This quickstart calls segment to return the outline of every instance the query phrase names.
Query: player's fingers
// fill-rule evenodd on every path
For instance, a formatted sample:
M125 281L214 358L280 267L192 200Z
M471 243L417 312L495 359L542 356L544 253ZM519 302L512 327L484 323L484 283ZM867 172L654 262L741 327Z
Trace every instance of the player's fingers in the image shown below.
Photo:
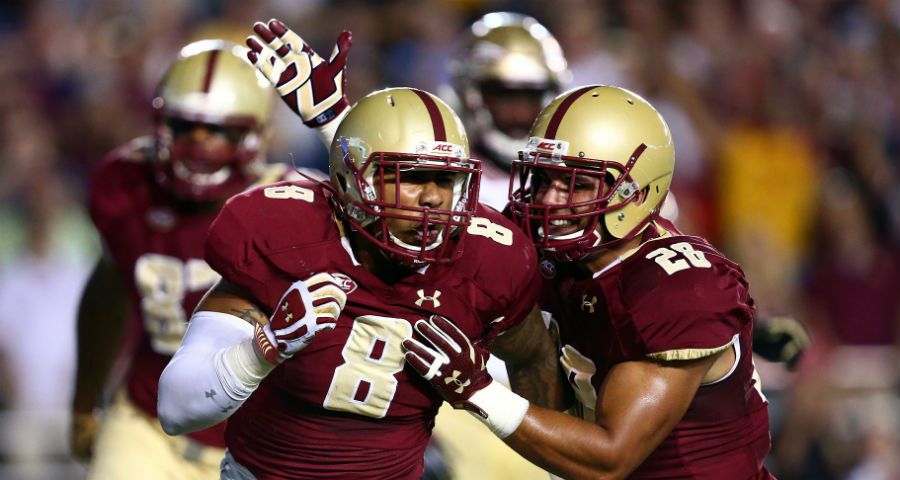
M320 285L322 286L310 288L310 294L313 299L314 303L318 300L325 298L335 301L343 307L345 305L347 296L345 292L337 285L333 283L324 283Z
M405 357L410 365L421 375L427 380L430 380L436 376L441 374L440 368L445 362L444 357L415 339L412 338L402 341L402 347L406 350Z
M332 321L332 322L321 321L321 322L317 321L314 330L316 334L328 331L333 331L336 327L336 323Z
M447 319L439 315L432 315L430 318L430 322L437 330L441 332L451 341L455 344L459 345L463 348L468 348L469 356L470 360L475 364L475 350L469 338L454 324Z
M454 342L443 332L436 328L431 324L423 320L418 320L413 328L425 339L435 347L439 351L449 356L449 354L457 354L462 351L460 346Z
M271 18L268 23L268 27L278 36L282 36L289 30L287 26L282 22L275 18Z
M308 52L311 57L319 57L316 53L310 49L306 43L297 33L290 29L282 22L276 19L271 19L268 25L272 32L275 33L286 48L277 50L279 55L284 55L291 51L298 54L304 51Z
M255 22L253 26L254 32L264 41L270 43L276 38L276 34L271 31L264 22Z
M248 37L246 43L251 50L247 53L248 58L253 64L269 81L273 85L278 85L280 80L284 64L274 53L271 49L263 45L254 37Z
M284 329L274 330L273 331L279 342L284 341L286 342L296 340L308 334L309 332L309 328L307 324L295 324Z
M258 42L254 36L248 36L245 41L246 45L250 48L251 51L258 54L262 52L262 45ZM255 63L255 59L253 62Z
M329 58L329 63L334 63L341 64L345 63L347 56L352 45L352 34L348 31L342 31L338 37L334 48Z
M327 317L332 319L332 321L336 321L340 314L342 309L341 305L335 300L328 297L327 301L321 304L314 307L314 310L317 316L322 317Z
M407 351L404 355L406 361L419 375L424 376L429 369L429 363L424 360L415 353L411 351Z

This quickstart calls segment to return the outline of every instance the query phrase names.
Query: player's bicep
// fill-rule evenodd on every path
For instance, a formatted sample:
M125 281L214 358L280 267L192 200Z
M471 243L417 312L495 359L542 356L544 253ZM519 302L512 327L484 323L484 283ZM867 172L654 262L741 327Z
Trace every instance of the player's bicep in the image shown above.
M208 311L224 313L240 318L251 324L259 323L265 325L268 321L268 316L252 298L250 294L245 290L223 278L218 281L205 295L202 300L198 303L195 313L201 311Z
M681 420L692 401L706 373L720 354L716 354L696 360L659 362L655 361L635 361L618 364L609 371L598 392L596 407L596 422L610 432L617 451L621 453L620 462L623 471L632 472L666 438L677 423Z

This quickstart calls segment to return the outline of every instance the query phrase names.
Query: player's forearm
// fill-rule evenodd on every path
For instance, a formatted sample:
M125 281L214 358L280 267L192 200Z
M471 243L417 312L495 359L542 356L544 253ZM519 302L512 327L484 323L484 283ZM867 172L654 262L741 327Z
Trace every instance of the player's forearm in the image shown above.
M77 323L77 354L76 385L73 406L74 411L81 413L91 413L97 405L98 398L105 385L115 359L119 353L127 320L128 302L118 274L110 257L103 257L97 264L84 290L79 307Z
M181 347L167 366L160 378L158 401L158 414L164 430L173 435L186 433L209 427L226 419L239 408L273 367L257 356L252 345L253 328L243 320L221 313L204 311L195 313L186 333Z
M517 429L503 441L525 458L548 471L565 478L578 479L612 479L625 478L641 460L628 457L630 452L616 446L613 438L609 431L598 425L583 421L564 413L538 407L532 405Z

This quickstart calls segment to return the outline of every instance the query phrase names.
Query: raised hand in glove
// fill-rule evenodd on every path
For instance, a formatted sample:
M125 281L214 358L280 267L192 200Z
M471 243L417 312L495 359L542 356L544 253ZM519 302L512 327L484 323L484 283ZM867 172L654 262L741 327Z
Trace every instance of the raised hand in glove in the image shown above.
M346 303L347 295L339 286L341 282L329 273L318 273L305 280L293 283L280 300L268 323L264 325L256 324L254 334L254 347L259 355L273 365L278 365L307 346L319 332L335 328L339 316Z
M772 316L758 318L755 324L753 334L753 352L769 361L784 363L789 369L793 369L796 365L810 342L809 336L805 328L799 320L789 316Z
M331 55L327 61L321 57L298 35L278 20L272 19L268 23L256 22L252 28L258 37L247 36L246 43L250 49L247 55L256 68L271 82L287 105L300 116L306 125L319 129L339 117L350 105L345 93L345 72L347 57L352 43L350 32L344 31L340 34ZM337 125L333 125L331 130L336 130Z

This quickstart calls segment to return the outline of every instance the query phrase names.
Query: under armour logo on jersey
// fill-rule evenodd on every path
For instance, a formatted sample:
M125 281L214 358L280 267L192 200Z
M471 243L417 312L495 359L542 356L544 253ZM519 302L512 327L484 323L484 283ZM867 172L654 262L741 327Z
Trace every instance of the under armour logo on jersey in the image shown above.
M421 307L426 300L432 302L434 308L440 307L441 303L438 299L441 295L441 291L435 290L433 295L426 297L424 289L418 289L417 293L419 297L415 302L417 306Z
M589 301L587 298L587 294L583 294L582 299L582 311L586 311L592 315L595 311L595 306L598 300L596 296L593 296Z
M467 379L464 383L458 379L462 372L454 369L452 377L445 378L445 383L448 384L452 382L456 384L458 387L454 392L460 395L464 391L465 387L469 386L471 382Z

